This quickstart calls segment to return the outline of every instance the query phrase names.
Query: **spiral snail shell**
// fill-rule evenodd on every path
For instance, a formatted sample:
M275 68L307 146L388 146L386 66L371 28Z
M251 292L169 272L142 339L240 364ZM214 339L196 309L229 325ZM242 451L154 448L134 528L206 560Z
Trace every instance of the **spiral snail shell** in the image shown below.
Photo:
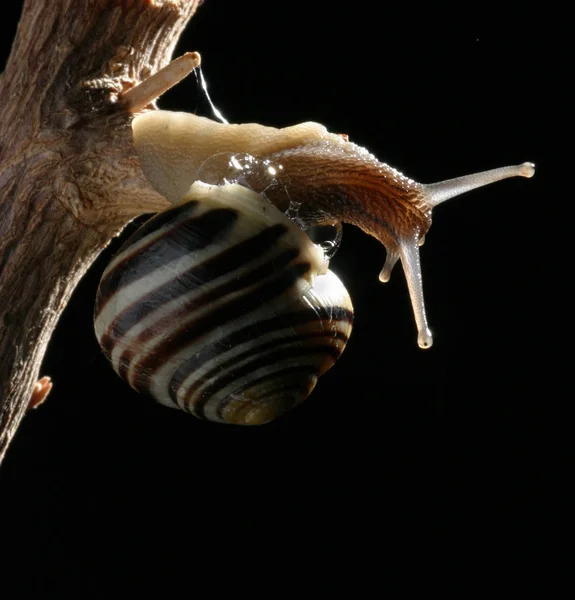
M126 242L103 274L96 301L95 328L101 346L117 373L138 391L149 394L161 403L214 421L241 424L258 424L270 421L309 396L319 378L340 357L351 332L353 313L351 300L340 280L329 270L326 256L298 225L352 223L379 240L388 252L379 280L387 281L396 262L400 260L405 271L421 348L433 345L424 307L419 248L431 224L431 213L434 206L456 195L508 177L532 177L535 168L528 162L428 185L417 183L375 158L368 151L312 122L281 129L252 124L239 125L221 124L187 113L153 111L133 119L134 138L143 171L151 184L174 205L150 220ZM255 168L241 168L230 178L230 167L239 155Z
M220 187L194 182L182 203L150 220L128 240L104 273L98 292L95 326L99 341L119 375L138 391L149 394L165 405L178 407L209 420L243 424L257 424L267 422L304 399L313 389L317 380L339 357L351 332L352 306L347 291L336 275L327 269L323 254L297 226L259 194L237 184Z

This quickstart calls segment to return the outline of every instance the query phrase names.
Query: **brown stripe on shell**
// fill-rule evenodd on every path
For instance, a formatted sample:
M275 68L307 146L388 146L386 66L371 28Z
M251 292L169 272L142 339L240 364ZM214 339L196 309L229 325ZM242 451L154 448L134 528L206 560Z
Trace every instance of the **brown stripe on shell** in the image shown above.
M136 353L144 347L146 343L156 336L158 332L169 331L178 323L199 309L230 295L235 294L246 288L252 287L269 278L280 269L289 265L300 254L296 248L289 248L267 262L248 273L234 279L230 279L202 295L180 305L169 314L154 322L153 326L144 330L134 339L130 341L130 347L123 352L120 359L123 365L119 371L120 377L127 378L130 365ZM168 358L171 354L180 351L190 340L174 334L167 343L160 344L159 348L153 348L152 355L161 354ZM213 311L201 316L200 323L195 324L199 332L204 333L212 327L216 327L220 324L211 317ZM194 327L195 322L188 319L183 327L184 330ZM203 322L210 324L201 328ZM168 355L166 347L172 351Z
M277 276L259 285L238 297L228 301L206 314L202 315L199 320L184 324L176 329L169 339L161 343L145 356L137 364L132 367L136 375L131 385L140 392L148 392L153 373L175 354L181 351L193 339L197 339L213 329L254 311L263 303L268 302L280 296L290 289L298 279L308 273L311 267L308 262L292 264Z
M309 367L309 373L315 376L319 376L320 372L317 361L308 361L304 359L313 357L324 358L333 364L341 354L335 347L326 344L315 346L299 346L280 349L258 357L240 367L225 374L220 374L216 381L203 390L199 398L188 407L197 416L205 418L204 410L207 403L214 395L236 380L240 379L264 367L270 367L270 371L265 376L274 379L280 377L286 367L279 367L277 371L273 369L280 361L293 358L294 366ZM249 380L249 383L238 388L218 405L218 413L221 418L221 412L231 397L241 394L245 390L246 386L250 387L261 378Z
M181 216L183 205L171 207L154 215L135 231L121 247L119 251L120 253L149 235L158 231L158 230L171 224ZM185 204L185 212L187 217L192 217L200 206L199 201L190 201Z
M106 304L116 293L121 293L122 288L138 280L146 277L155 270L182 256L184 253L204 248L223 238L232 228L238 217L238 212L231 209L215 209L194 217L195 207L190 210L192 216L188 217L187 205L181 205L179 213L175 212L169 226L159 235L151 236L151 240L134 251L131 239L126 242L119 251L121 258L110 271L105 272L100 284L96 301L95 317L98 317ZM145 236L138 235L139 239L145 239Z
M282 378L293 380L299 379L300 382L299 389L313 388L317 379L314 365L298 365L291 367L287 367L280 371L266 374L256 379L250 381L236 391L233 396L226 397L225 401L221 402L217 409L218 416L223 420L222 416L226 411L227 406L234 401L242 404L246 403L251 404L252 410L255 404L259 404L264 411L270 403L269 395L266 400L260 401L250 398L249 391L252 388L256 388L267 381ZM271 420L293 407L302 400L298 395L282 391L281 396L282 404L279 410L266 420ZM200 412L194 412L195 415L201 418L206 418L205 413L206 404L210 397L208 397L203 405L199 405ZM307 386L302 386L301 383L304 379L314 383Z
M253 340L254 346L247 349L218 364L195 381L186 391L186 400L182 403L177 403L177 393L186 378L177 380L173 376L169 386L170 398L185 409L189 409L189 405L198 389L219 374L224 374L236 365L251 357L256 357L270 350L288 346L297 353L302 348L301 344L313 341L319 341L324 343L316 346L308 346L313 348L330 347L334 349L335 358L329 351L329 358L321 368L318 375L324 372L339 358L348 340L348 336L340 331L327 331L297 332L293 335L274 339L260 345L257 338ZM198 370L187 363L190 368L186 374ZM271 356L266 353L266 357Z
M221 406L220 418L224 423L242 425L261 425L277 418L303 401L313 390L318 380L314 375L298 373L294 375L299 379L295 385L285 385L268 389L264 392L259 393L248 387L244 391L242 397L229 398L225 406Z
M334 322L340 323L350 331L353 320L353 314L344 308L336 307L322 307L316 307L316 312L312 310L301 310L275 316L246 326L225 336L206 346L182 363L173 375L169 385L169 391L172 402L177 403L177 394L181 386L190 373L196 371L221 353L221 348L232 348L253 341L270 333L313 325L319 327L327 326L325 331L318 331L317 335L331 335L340 339L343 343L347 343L347 336L340 331L333 331L331 328Z
M272 248L275 242L287 232L285 225L274 225L249 238L186 270L151 290L117 315L108 327L106 333L101 337L100 344L109 357L117 339L122 339L132 327L163 305L185 295L193 289L198 289L208 283L258 259ZM177 319L186 315L199 305L193 304L184 304L165 318L154 323L154 331L161 331L162 327L170 326ZM219 297L226 291L221 288L205 301L209 301L213 297ZM143 343L149 336L137 339L135 343Z

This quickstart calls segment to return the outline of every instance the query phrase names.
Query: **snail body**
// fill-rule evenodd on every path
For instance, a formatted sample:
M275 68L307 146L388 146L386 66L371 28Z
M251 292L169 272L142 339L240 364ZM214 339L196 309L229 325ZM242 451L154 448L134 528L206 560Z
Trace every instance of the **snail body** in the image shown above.
M471 190L510 177L533 177L534 165L530 163L504 167L430 184L418 183L386 164L379 161L365 149L347 140L347 136L329 133L323 125L310 122L280 129L256 124L223 124L188 113L165 111L154 111L135 117L133 124L134 139L144 173L157 190L172 202L177 202L195 180L219 182L226 176L221 170L230 158L241 152L272 168L275 173L274 185L258 170L247 170L242 179L243 184L258 192L264 193L267 199L283 210L289 210L290 205L298 205L298 217L316 224L342 222L354 225L380 241L388 253L379 277L382 282L388 281L394 266L400 259L406 277L418 333L418 343L421 348L430 348L433 340L428 326L424 302L419 250L431 225L432 209L440 203Z
M103 274L96 303L95 329L102 348L119 375L138 391L152 395L157 401L214 421L255 425L274 419L309 395L320 377L341 354L350 335L353 316L351 300L340 280L329 269L326 254L312 242L304 230L313 225L353 224L380 241L388 252L379 277L385 283L398 259L405 271L421 349L432 345L424 304L419 249L430 226L432 209L441 202L465 192L508 177L532 177L535 167L528 162L428 185L407 178L343 136L330 133L321 124L307 123L281 129L254 124L234 125L217 123L188 113L154 111L137 116L133 122L134 140L145 176L174 206L153 218L129 239Z

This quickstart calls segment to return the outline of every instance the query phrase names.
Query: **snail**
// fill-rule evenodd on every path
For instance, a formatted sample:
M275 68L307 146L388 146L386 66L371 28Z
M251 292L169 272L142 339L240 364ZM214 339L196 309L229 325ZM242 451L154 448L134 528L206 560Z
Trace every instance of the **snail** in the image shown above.
M331 226L338 232L342 222L355 225L381 242L388 252L379 279L388 282L394 265L400 260L406 277L421 349L433 345L424 305L419 249L431 224L432 209L449 198L507 177L533 177L534 167L530 162L491 170L432 184L421 184L411 180L339 134L331 134L320 124L309 122L281 129L254 124L222 124L193 114L152 110L133 119L134 141L145 177L173 205L144 224L122 247L103 274L96 299L95 328L100 345L117 373L138 391L150 395L161 403L212 421L240 424L259 424L271 421L309 396L319 378L341 356L351 332L353 316L352 302L340 279L329 268L329 251L313 243L307 233L317 226Z

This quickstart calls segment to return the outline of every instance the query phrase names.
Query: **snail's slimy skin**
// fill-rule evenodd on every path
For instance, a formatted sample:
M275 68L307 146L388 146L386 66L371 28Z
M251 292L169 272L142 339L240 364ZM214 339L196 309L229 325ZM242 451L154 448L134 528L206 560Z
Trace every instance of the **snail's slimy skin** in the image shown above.
M345 136L330 133L322 125L310 122L280 129L254 124L235 125L218 123L192 114L166 111L154 111L136 117L133 122L134 140L144 173L157 190L174 204L180 202L194 181L199 180L210 170L206 168L215 157L245 154L277 166L274 187L259 174L246 172L243 182L256 192L264 192L267 199L283 210L287 209L289 202L296 204L304 215L310 215L319 222L345 222L357 226L380 241L387 249L387 257L380 275L380 281L388 281L395 263L400 259L406 276L418 332L418 343L421 348L431 348L432 337L428 327L423 296L419 249L431 224L432 209L438 204L457 195L502 179L519 176L532 177L535 168L529 163L501 168L428 185L415 182L376 158L366 150L348 141Z

